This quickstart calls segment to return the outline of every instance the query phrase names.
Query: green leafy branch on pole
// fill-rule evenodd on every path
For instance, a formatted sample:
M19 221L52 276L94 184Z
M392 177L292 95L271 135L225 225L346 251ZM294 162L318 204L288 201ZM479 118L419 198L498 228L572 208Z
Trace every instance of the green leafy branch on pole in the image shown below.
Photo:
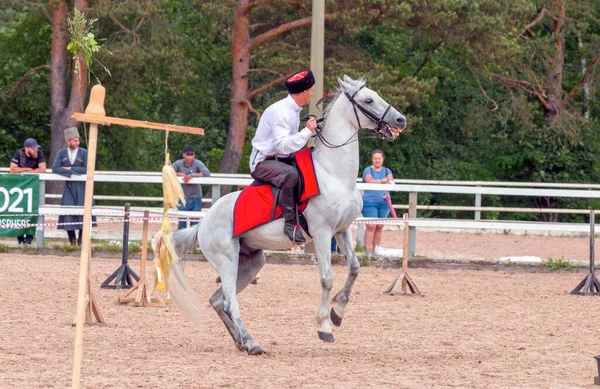
M67 50L72 54L75 65L75 73L80 74L80 68L79 55L83 54L86 63L88 68L88 83L90 79L90 73L94 75L98 83L101 83L96 75L91 69L92 62L96 61L100 64L109 76L112 76L107 67L100 62L93 54L99 52L101 48L100 44L96 40L92 32L92 28L97 19L87 19L83 13L76 8L72 17L67 19L68 29L70 36L70 40L67 46Z

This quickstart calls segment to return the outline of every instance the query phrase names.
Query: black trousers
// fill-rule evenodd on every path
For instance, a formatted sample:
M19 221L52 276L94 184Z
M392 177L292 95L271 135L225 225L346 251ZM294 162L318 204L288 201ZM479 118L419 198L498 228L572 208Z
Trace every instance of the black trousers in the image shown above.
M279 188L286 187L291 188L295 187L299 180L299 176L296 168L285 162L291 162L291 158L282 160L270 159L266 160L259 163L251 174L253 178L269 183Z
M299 180L299 175L296 168L290 165L291 159L280 160L276 159L269 159L259 163L251 174L253 178L269 183L274 186L280 188L278 203L283 208L284 228L284 232L294 243L303 243L306 241L302 234L299 224L298 215L296 211L296 202L294 194L295 190L294 188Z

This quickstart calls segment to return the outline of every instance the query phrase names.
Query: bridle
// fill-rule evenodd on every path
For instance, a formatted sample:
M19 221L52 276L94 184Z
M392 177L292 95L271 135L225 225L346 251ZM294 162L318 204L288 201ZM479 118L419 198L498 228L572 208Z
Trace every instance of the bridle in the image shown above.
M322 135L322 129L319 125L317 126L316 135L327 148L338 148L362 139L368 139L393 140L394 138L391 134L391 126L383 121L392 106L388 104L380 119L372 112L358 103L355 99L356 94L366 86L366 84L364 84L351 95L345 90L344 94L351 103L357 120L358 130L350 136L348 140L341 144L337 145L331 143ZM376 128L363 128L360 121L357 109L361 111L372 123L376 124ZM372 132L379 136L370 136L358 137L357 134L361 131ZM321 123L325 119L323 118L317 119L317 123ZM356 136L356 139L351 139Z
M386 133L382 133L382 130L387 130L392 127L384 122L384 119L391 107L390 103L385 110L380 118L366 108L360 105L354 98L358 92L364 88L367 84L363 84L362 86L355 91L353 95L350 95L346 90L344 93L345 95L352 104L359 130L358 131L364 130L369 132L373 132L384 135ZM377 127L373 129L368 129L362 128L358 114L357 109L361 111L373 123L377 125Z

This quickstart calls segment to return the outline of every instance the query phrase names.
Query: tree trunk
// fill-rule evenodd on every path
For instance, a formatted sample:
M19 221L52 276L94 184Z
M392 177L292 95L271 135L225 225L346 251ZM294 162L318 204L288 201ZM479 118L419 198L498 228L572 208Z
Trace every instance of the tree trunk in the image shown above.
M584 102L582 112L582 114L585 119L589 119L590 101L590 89L589 80L586 78L583 82L584 98ZM587 66L587 62L585 57L581 57L581 72L582 78L586 76ZM583 50L583 44L582 40L581 35L578 35L578 46L581 52Z
M67 104L67 95L66 91L67 87L67 63L66 58L70 57L67 51L67 46L69 39L67 26L68 8L65 0L50 0L52 20L51 64L51 141L50 154L48 157L48 164L51 165L54 158L60 148L64 147L64 139L57 135L60 127L64 125L65 111Z
M248 78L250 55L250 49L251 43L249 31L248 0L241 0L239 6L236 8L232 36L232 91L230 111L230 120L227 141L223 159L218 172L227 173L236 173L238 170L245 140L248 122L248 106L245 102L247 97L249 87Z
M566 7L559 1L555 1L555 9L553 21L553 33L555 41L555 55L552 61L547 78L547 96L548 108L544 114L545 119L550 123L562 115L563 109L563 79L564 57Z
M75 112L82 112L88 83L87 65L82 56L79 57L80 69L79 74L75 74L74 62L67 50L69 39L67 21L69 14L66 0L50 0L52 23L51 64L51 136L50 153L47 159L48 166L52 165L53 161L59 150L65 146L65 142L63 130L68 127L77 125L77 122L70 116ZM59 182L49 182L46 191L50 193L60 193L63 185ZM81 0L76 0L73 6L82 12L87 12L88 6L87 1ZM71 74L72 84L68 100L67 96L67 81L69 66L69 62L73 62L71 68Z

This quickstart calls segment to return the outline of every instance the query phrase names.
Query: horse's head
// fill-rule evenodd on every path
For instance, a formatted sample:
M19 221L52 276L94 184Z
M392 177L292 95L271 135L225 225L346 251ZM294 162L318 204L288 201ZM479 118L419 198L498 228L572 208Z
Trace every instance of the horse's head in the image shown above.
M362 78L353 80L344 74L343 80L339 79L340 89L352 105L358 129L376 133L386 140L394 140L398 134L406 128L406 117L399 112L384 100L374 91L366 87L366 81Z

